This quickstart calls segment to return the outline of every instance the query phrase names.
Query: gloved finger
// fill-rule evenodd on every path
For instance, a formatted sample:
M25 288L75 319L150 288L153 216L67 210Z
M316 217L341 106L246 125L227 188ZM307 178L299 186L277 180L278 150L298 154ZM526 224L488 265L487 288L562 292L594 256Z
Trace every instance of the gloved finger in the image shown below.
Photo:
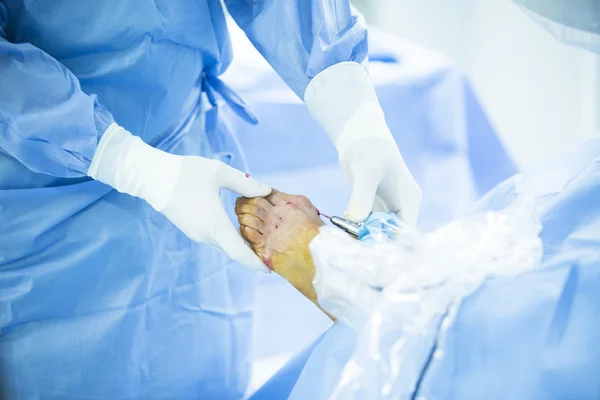
M347 219L354 222L360 222L364 220L368 217L372 210L379 182L379 176L370 176L369 173L361 171L361 172L355 175L352 184L352 190L349 204L344 216Z
M374 212L389 212L390 210L388 206L381 196L377 195L376 194L372 210Z
M214 240L223 251L232 259L247 267L263 272L268 273L269 269L264 264L246 243L235 228L227 216L224 210L218 210L219 215L216 221L216 225L214 233Z
M222 187L242 195L243 196L248 198L257 197L265 197L271 193L271 187L258 181L250 175L224 164L219 171L219 182Z
M379 194L389 211L393 212L404 222L411 226L416 226L417 221L420 209L420 205L422 196L421 191L417 184L412 180L407 183L394 180L392 183L385 182L380 189Z
M420 200L406 196L408 197L404 200L401 208L396 214L400 219L409 225L415 227L417 224L418 217L420 209Z

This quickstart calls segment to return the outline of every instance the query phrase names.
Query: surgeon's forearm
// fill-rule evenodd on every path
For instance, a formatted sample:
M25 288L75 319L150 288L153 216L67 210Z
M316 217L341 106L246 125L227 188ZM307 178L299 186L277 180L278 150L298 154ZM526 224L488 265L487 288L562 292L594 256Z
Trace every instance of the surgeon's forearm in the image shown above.
M228 9L233 18L250 39L257 49L292 90L302 99L309 82L322 71L338 63L350 61L364 63L367 59L368 45L366 24L361 14L351 5L349 0L291 0L281 1L259 0L250 1L244 0L225 0ZM273 35L273 27L277 27L277 35Z
M32 171L65 178L79 178L85 176L97 147L97 143L107 128L113 121L113 117L108 110L98 103L96 96L86 94L82 89L77 77L66 67L50 55L29 43L12 43L5 39L1 21L0 24L0 148ZM3 7L0 1L0 12Z

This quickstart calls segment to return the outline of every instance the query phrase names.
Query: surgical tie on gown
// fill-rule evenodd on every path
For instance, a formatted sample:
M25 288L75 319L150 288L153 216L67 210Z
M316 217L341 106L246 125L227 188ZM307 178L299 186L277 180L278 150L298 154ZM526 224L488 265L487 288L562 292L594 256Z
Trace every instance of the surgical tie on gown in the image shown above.
M532 19L547 30L560 41L586 49L595 53L600 53L600 3L596 0L512 0L516 3L520 5Z
M537 199L543 229L540 234L543 246L543 261L537 270L512 277L488 280L477 290L463 300L451 325L443 335L439 326L432 326L427 333L432 339L426 353L435 349L436 356L428 358L419 366L421 370L412 398L459 400L468 399L600 399L600 348L596 345L600 334L600 258L600 201L600 139L594 138L559 158L501 183L483 198L479 210L502 210L520 197L533 195ZM294 399L327 399L339 382L342 370L359 339L354 331L341 323L328 332L312 353L289 398ZM423 360L423 354L414 354L414 360Z
M220 0L127 0L112 2L34 2L18 0L0 0L0 390L2 399L42 398L47 399L144 399L241 398L248 380L253 303L253 273L230 261L222 253L190 241L164 217L142 201L85 177L100 137L113 120L157 148L179 154L217 158L239 169L247 167L224 111L230 110L247 121L255 120L243 104L218 78L233 57ZM367 51L365 27L346 1L297 0L285 2L225 0L230 12L258 49L290 87L301 96L310 79L325 68L341 61L363 61ZM226 208L233 210L233 195L223 195Z

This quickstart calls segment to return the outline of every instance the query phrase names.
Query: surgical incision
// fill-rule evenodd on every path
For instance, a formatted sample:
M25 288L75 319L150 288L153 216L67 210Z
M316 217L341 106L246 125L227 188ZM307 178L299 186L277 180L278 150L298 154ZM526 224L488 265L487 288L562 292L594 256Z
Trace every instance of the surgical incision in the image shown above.
M303 294L317 305L316 295L312 282L315 275L315 267L309 249L309 244L318 233L319 229L323 224L318 211L306 197L302 196L291 195L274 190L267 198L238 198L236 205L236 211L242 235L250 244L255 253L261 258L266 265L284 278Z

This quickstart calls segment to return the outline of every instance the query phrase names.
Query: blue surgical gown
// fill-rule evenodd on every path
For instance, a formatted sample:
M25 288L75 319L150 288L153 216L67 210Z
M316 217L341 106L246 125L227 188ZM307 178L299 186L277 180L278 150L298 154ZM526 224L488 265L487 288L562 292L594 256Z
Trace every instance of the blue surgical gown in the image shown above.
M253 295L252 274L211 248L191 242L167 220L142 201L85 177L100 137L110 123L117 122L149 144L172 153L218 158L241 170L247 166L223 110L254 123L254 119L241 100L218 78L233 58L220 0L131 0L82 2L77 0L47 1L0 0L0 389L2 398L73 399L77 398L142 399L241 398L248 380ZM311 78L329 66L342 61L364 61L367 52L366 31L361 19L345 0L242 1L225 0L230 13L273 68L300 97ZM232 194L224 194L224 203L231 210Z

